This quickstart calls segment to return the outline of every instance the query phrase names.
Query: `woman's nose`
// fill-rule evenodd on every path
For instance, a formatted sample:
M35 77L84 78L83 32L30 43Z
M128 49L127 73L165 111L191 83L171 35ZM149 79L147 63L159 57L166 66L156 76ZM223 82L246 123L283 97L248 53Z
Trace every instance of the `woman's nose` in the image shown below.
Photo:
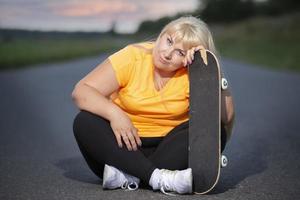
M172 50L167 50L164 55L164 58L168 60L171 60L172 56Z

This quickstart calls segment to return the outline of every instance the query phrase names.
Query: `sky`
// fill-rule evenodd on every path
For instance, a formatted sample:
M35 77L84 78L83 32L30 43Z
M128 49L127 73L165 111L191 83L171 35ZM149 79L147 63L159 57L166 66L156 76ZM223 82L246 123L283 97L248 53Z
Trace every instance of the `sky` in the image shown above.
M13 28L35 30L47 30L70 31L108 31L114 22L116 25L116 31L122 33L131 33L136 31L140 22L144 20L154 20L164 16L170 16L180 12L186 12L193 11L199 6L199 0L120 0L0 0L0 28Z

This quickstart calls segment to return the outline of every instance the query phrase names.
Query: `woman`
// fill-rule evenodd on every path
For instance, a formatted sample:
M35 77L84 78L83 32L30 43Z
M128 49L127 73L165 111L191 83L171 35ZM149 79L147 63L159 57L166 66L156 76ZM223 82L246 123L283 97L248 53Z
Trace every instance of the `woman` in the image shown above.
M180 18L171 22L165 26L155 42L149 42L130 45L112 55L77 83L72 93L72 97L76 105L81 111L75 118L73 126L74 134L80 149L91 170L98 176L103 179L103 189L110 189L120 188L133 190L138 188L140 181L151 186L154 190L171 191L183 194L192 192L192 175L191 170L188 166L188 132L189 84L187 68L193 61L194 53L200 51L202 58L206 61L205 49L215 52L213 40L210 32L205 23L194 17L189 16ZM224 148L233 124L234 112L232 98L229 90L222 91L222 110L221 119L223 127L222 132L223 137L222 147Z

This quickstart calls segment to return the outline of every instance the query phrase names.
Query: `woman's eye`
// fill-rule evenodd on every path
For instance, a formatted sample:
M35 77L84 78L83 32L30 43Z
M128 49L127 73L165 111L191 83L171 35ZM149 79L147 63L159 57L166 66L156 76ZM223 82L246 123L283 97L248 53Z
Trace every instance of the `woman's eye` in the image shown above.
M172 44L172 43L171 39L167 38L167 42L168 44Z
M185 55L182 51L178 51L178 54L181 56L185 56Z

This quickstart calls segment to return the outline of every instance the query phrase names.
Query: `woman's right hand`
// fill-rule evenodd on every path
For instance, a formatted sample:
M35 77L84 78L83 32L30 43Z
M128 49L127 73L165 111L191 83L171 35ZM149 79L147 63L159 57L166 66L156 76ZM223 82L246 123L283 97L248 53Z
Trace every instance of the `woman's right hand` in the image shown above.
M124 143L129 151L133 151L132 150L136 151L138 146L136 145L141 146L142 143L139 136L138 135L138 131L134 126L131 120L121 109L117 109L111 114L110 123L112 129L116 138L119 147L122 148Z

